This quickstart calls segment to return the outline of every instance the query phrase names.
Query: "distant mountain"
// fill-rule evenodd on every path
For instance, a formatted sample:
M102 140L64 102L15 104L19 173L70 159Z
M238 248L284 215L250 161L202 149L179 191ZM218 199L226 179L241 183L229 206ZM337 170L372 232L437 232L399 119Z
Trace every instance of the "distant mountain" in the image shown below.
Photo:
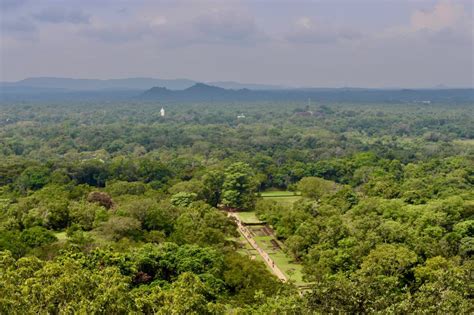
M258 101L262 100L273 101L299 101L306 102L310 98L314 103L329 102L352 102L357 103L364 102L371 103L375 102L390 103L412 103L443 102L463 103L468 102L474 102L474 89L426 90L405 89L395 90L365 89L361 88L348 88L332 89L328 88L300 89L262 90L238 89L226 89L201 83L198 83L188 88L181 90L172 90L161 87L155 87L148 90L139 96L143 99L165 101Z
M213 101L222 100L241 100L248 99L250 96L262 93L261 91L252 91L248 89L233 90L209 85L202 83L197 83L186 89L178 91L174 91L161 87L155 87L144 92L140 97L147 99L175 100L204 101L209 100Z
M298 89L282 88L278 89L274 86L270 86L254 84L242 84L234 82L216 82L222 86L200 83L185 79L167 80L148 78L138 78L103 80L42 77L44 78L31 78L15 82L8 82L0 83L0 101L72 101L79 100L102 101L131 100L135 99L167 101L297 101L306 104L309 98L315 104L334 102L372 103L376 102L385 103L413 103L426 104L438 102L465 103L474 103L474 89L377 89L355 88L304 88Z
M184 90L184 92L188 93L199 94L219 94L232 92L232 90L230 90L223 88L202 83L197 83L192 86Z
M210 85L219 87L227 89L233 89L235 90L240 89L261 90L269 90L288 89L289 87L277 85L258 84L248 83L242 83L231 81L217 81L213 82L209 82L208 84Z
M94 79L77 79L67 78L45 77L37 77L35 78L29 78L15 82L2 82L1 85L4 86L31 87L36 88L58 88L70 90L81 91L106 90L143 90L148 89L154 86L164 86L170 89L180 90L191 86L197 82L186 79L172 79L172 80L148 78L137 78L115 79L104 80Z
M198 82L187 79L168 79L146 78L135 78L113 79L104 80L94 79L80 79L51 77L36 77L29 78L15 82L1 82L0 87L19 87L46 88L63 89L77 91L112 90L145 90L156 86L165 87L171 90L181 90L192 86ZM245 88L257 90L278 89L283 88L279 86L258 84L248 84L229 81L223 82L214 82L208 84L228 89L241 89Z

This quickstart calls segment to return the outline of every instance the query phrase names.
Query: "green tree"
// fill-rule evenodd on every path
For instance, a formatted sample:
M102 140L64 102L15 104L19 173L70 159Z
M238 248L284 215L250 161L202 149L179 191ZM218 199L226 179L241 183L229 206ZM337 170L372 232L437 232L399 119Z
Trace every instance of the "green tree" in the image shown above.
M337 190L337 186L334 182L326 180L322 178L314 177L305 177L298 182L297 187L298 190L301 191L302 195L311 198L315 199L319 199L326 195L333 193Z
M25 169L17 180L17 184L20 190L24 192L28 190L28 189L35 190L39 189L45 186L49 181L49 177L50 171L47 167L41 166L32 166Z
M254 174L249 165L241 162L237 162L228 167L225 172L225 177L223 185L222 202L225 206L240 209L251 209L255 205L256 197L255 195L257 187L257 183L254 178Z
M97 218L100 212L106 212L106 209L98 204L86 202L82 200L77 202L71 202L69 205L69 213L71 222L80 226L84 230L90 230L95 227L96 223L98 225Z
M175 194L171 197L171 203L176 206L187 207L194 201L197 199L197 194L195 193L184 192L180 192Z
M7 230L0 230L0 251L10 251L13 256L17 258L21 257L27 253L28 247L20 238L20 232L15 230L11 231Z
M425 264L419 266L414 269L415 278L418 289L411 297L411 301L400 306L404 312L414 312L420 310L430 313L461 314L466 314L472 311L472 305L465 294L470 290L469 285L472 281L472 273L473 261L467 261L464 265L460 264L460 260L456 257L448 259L438 256L426 260Z
M221 200L222 189L224 181L224 173L217 171L210 171L204 175L202 179L203 185L203 194L205 199L207 203L215 207L218 205Z
M117 241L124 237L128 237L135 238L139 237L140 233L140 229L141 225L139 221L133 218L127 217L115 216L110 218L100 226L100 230L103 235L107 238L112 240Z
M58 241L54 234L50 231L42 227L37 226L27 229L23 230L20 234L20 238L23 243L30 247L36 247L53 243L53 242Z

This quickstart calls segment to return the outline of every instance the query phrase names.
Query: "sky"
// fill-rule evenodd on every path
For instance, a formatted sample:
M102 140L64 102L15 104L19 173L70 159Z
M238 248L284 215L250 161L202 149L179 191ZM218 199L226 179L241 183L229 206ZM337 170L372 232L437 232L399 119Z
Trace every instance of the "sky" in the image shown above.
M219 1L175 0L171 1L117 0L0 0L0 81L14 81L37 76L105 79L135 77L148 77L168 79L185 78L206 82L213 81L235 81L249 83L262 83L298 87L433 87L441 85L449 87L474 87L474 67L473 2L461 0L317 0L311 1L291 0L243 1L223 0Z

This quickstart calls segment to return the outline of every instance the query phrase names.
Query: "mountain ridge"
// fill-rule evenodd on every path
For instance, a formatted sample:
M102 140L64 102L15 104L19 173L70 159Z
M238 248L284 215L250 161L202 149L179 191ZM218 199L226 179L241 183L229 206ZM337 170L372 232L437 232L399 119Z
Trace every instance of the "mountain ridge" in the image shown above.
M374 103L378 102L393 103L416 103L425 104L433 102L474 103L474 89L379 89L346 87L338 88L289 88L258 90L239 85L232 89L184 79L172 80L170 89L170 81L155 79L158 81L150 81L146 78L98 80L102 85L96 85L97 80L81 79L70 79L64 80L60 78L44 77L27 79L17 82L0 84L0 101L4 102L17 101L72 101L77 100L100 101L122 101L126 100L177 101L221 101L225 102L242 101L296 101L307 104L309 99L315 103L332 102ZM156 82L160 84L149 87L148 84ZM148 87L141 89L144 81Z
M226 89L202 83L197 83L190 87L182 90L172 90L162 87L154 87L140 94L139 98L148 100L171 101L271 101L284 100L307 101L311 99L315 101L334 102L340 101L345 102L408 102L419 103L435 101L438 102L444 101L459 102L470 102L474 101L474 89L450 89L446 90L410 89L388 90L369 89L339 88L330 89L326 88L300 89L262 90L238 89Z
M182 90L201 82L189 79L167 79L143 77L138 77L115 79L91 79L59 77L53 77L46 76L42 77L32 77L17 81L11 82L0 82L0 86L5 87L20 87L43 88L59 88L77 91L84 91L114 89L146 90L156 86L160 86L165 87L171 90ZM236 89L245 88L257 90L260 89L277 89L284 88L283 86L249 83L250 84L231 81L218 81L214 82L208 82L207 84L228 89Z

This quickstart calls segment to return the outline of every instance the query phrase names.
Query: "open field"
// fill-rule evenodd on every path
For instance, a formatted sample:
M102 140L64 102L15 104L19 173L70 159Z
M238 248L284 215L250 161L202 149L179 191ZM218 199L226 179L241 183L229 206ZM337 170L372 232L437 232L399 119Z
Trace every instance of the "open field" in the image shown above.
M253 235L253 238L261 249L265 251L290 281L294 282L297 286L302 286L306 284L303 280L302 265L292 261L290 257L282 250L283 244L276 239L271 229L264 224L259 225L252 225L247 227ZM248 255L258 261L263 261L263 260L256 250L240 235L238 241L242 244L242 248L238 250L240 253ZM240 212L236 214L243 223L251 224L260 223L260 222L253 211L246 212ZM287 194L288 197L283 197L282 201L288 198L302 198L299 196L294 196Z
M286 205L290 205L290 206L295 202L304 197L302 197L300 192L282 191L268 191L260 193L263 199L274 200L278 202L282 203Z
M287 277L288 279L292 281L297 285L303 285L307 284L303 281L302 276L303 276L302 271L303 266L300 264L292 262L290 258L286 255L282 249L282 244L278 241L277 241L273 235L261 235L262 226L253 226L249 229L256 235L254 239L257 243L264 251L268 253L271 258L279 268Z
M274 197L288 197L295 196L299 196L302 194L299 192L285 191L281 191L275 190L277 191L267 191L263 192L260 194L263 198Z
M259 220L256 215L255 211L247 211L243 212L239 212L239 214L238 214L241 221L245 224L250 224L263 223L263 221Z
M271 228L260 226L251 226L250 229L255 235L254 239L261 248L266 251L275 262L275 263L286 276L297 285L301 286L306 284L302 278L303 276L302 271L303 267L301 264L293 262L292 260L283 250L284 245L276 239ZM279 203L290 206L295 202L303 198L300 192L284 191L273 190L263 192L259 195L264 199L273 200ZM252 215L255 216L254 212L241 212L239 215L245 223L247 221L251 222Z
M54 234L58 240L58 241L63 242L65 242L67 238L66 232L58 232Z
M474 139L462 139L457 140L453 140L453 143L459 146L468 150L473 150L474 148Z
M303 279L303 265L294 262L283 250L284 245L276 239L271 228L266 226L265 223L257 218L255 211L243 211L236 213L243 224L247 224L249 229L253 235L253 239L257 242L258 246L265 251L289 280L293 282L298 286L303 286L307 284ZM274 200L279 203L290 206L295 202L303 198L299 192L285 191L280 191L276 190L263 192L259 195L265 199ZM258 261L264 261L258 253L245 239L242 235L236 240L243 245L237 252L246 255Z

